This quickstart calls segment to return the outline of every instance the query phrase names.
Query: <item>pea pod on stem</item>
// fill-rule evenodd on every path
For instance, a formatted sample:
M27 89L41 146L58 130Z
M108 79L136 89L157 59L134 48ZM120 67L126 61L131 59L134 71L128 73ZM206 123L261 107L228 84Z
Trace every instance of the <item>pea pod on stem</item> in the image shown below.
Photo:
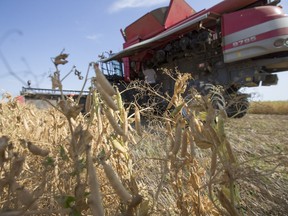
M132 201L132 196L124 186L114 170L113 170L112 166L105 161L103 161L101 162L106 176L115 192L123 202L127 203Z

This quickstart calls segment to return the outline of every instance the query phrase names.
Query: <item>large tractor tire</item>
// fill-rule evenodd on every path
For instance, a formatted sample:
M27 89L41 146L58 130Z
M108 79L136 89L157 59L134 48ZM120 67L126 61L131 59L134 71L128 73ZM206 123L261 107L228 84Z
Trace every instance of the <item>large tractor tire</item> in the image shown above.
M236 96L231 98L228 103L226 109L227 116L230 118L240 118L244 117L247 113L249 106L249 102L247 98L247 95L241 94L240 94Z

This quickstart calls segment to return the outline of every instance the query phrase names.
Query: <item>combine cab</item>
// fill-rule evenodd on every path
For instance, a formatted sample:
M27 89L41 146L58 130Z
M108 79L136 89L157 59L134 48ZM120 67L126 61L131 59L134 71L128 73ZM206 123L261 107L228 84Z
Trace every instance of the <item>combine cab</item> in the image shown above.
M203 94L208 94L210 85L223 86L227 112L229 116L243 117L248 106L247 96L239 93L240 87L248 87L276 85L279 78L274 73L288 70L288 17L279 5L280 1L258 0L225 0L210 8L196 12L183 0L171 0L169 6L156 9L143 16L121 31L124 39L123 50L115 54L110 53L106 58L102 56L101 65L111 81L122 79L126 82L139 79L143 79L150 83L160 84L162 93L173 94L174 82L163 72L163 68L180 71L182 73L190 73L194 79L190 81L189 86L195 88Z

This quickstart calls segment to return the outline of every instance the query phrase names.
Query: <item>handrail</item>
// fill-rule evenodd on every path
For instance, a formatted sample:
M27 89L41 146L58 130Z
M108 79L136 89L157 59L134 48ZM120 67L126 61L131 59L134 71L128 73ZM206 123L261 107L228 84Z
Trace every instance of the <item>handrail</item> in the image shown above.
M20 93L21 95L30 94L42 94L57 95L61 95L61 91L56 89L55 90L53 89L35 88L26 87L22 87L22 91ZM68 95L79 95L81 92L82 91L74 90L62 90L63 94ZM90 92L88 91L83 91L82 95L86 95Z

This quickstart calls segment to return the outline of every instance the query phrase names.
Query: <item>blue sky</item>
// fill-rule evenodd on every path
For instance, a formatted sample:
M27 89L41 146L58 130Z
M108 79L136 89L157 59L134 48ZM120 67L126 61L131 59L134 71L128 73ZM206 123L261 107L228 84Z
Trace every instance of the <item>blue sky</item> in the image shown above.
M80 71L85 75L90 62L98 60L98 55L103 52L111 50L118 53L122 48L123 40L120 31L120 29L125 27L149 11L162 6L167 6L170 0L110 0L106 1L102 0L51 0L47 1L31 0L0 0L0 94L6 91L10 92L14 96L18 95L22 87L25 86L27 81L31 79L32 87L47 88L51 88L51 83L48 76L54 72L55 68L51 61L51 57L56 57L64 48L66 53L69 53L69 63L60 67L62 77L68 73L74 65ZM277 86L256 88L247 90L256 94L258 99L267 100L288 100L288 72L279 74L279 82ZM200 1L186 0L197 11L210 7L221 1L219 0ZM74 75L70 75L63 83L65 89L81 89L83 82L78 80ZM288 14L288 1L282 0L281 4ZM91 76L95 73L90 71Z

